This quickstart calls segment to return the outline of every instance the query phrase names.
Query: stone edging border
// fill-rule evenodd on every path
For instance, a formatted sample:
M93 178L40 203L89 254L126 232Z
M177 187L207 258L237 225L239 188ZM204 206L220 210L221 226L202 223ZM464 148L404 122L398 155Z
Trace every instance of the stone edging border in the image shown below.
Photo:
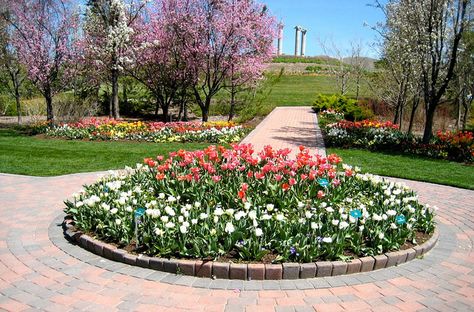
M422 244L409 249L391 252L375 256L369 256L352 260L348 262L340 261L324 261L312 263L254 264L243 264L196 260L167 259L131 254L124 250L97 240L79 231L74 231L69 224L63 223L63 231L65 238L87 250L95 254L111 260L135 266L171 273L206 278L245 280L290 280L343 275L377 270L399 265L412 260L425 254L431 250L437 242L439 237L439 232L436 228L431 238Z

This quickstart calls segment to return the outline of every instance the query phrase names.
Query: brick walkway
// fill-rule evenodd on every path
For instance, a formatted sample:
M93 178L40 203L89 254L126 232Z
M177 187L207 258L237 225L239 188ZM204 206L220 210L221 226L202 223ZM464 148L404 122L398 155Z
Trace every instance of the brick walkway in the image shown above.
M257 151L262 150L265 145L270 145L276 148L290 148L294 155L300 145L304 145L310 149L312 153L317 153L325 156L325 151L323 139L319 128L314 126L317 124L317 116L310 107L278 107L273 110L241 143L252 143Z
M65 311L69 310L108 311L121 310L164 311L362 311L472 311L474 304L474 257L473 250L474 228L474 192L455 188L424 183L406 181L409 185L418 191L423 202L439 206L438 217L440 236L439 244L422 259L417 259L399 266L373 272L338 277L293 281L251 281L247 282L198 279L141 269L101 259L75 246L67 244L61 237L61 230L56 224L60 219L64 198L76 191L85 183L91 183L97 178L97 174L92 173L46 178L40 178L0 174L0 310L16 311L29 310L46 310ZM298 109L303 115L309 112Z

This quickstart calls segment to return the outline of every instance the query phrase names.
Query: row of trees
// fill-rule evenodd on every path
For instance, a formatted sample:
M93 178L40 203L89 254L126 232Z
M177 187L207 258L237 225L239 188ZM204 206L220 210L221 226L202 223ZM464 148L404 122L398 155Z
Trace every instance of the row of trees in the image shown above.
M383 11L386 16L386 23L374 27L382 37L382 46L383 58L381 63L383 71L377 75L378 82L376 88L385 102L392 104L395 108L395 122L402 121L405 110L411 107L409 131L411 131L415 114L420 105L424 105L425 122L423 140L426 144L431 138L435 113L439 105L447 101L457 102L459 127L462 122L465 126L474 93L474 75L473 6L470 0L389 0L385 5L377 0L375 6Z
M47 120L54 120L53 98L57 93L66 89L95 94L106 84L111 87L109 110L114 119L120 117L118 94L120 77L124 75L130 76L145 85L156 100L156 105L163 110L164 119L168 120L169 106L178 104L184 109L187 102L191 99L201 107L203 121L207 121L213 97L223 88L229 89L233 98L243 87L254 84L262 78L264 65L272 56L275 33L275 20L269 13L266 7L252 0L89 0L83 12L73 0L0 0L0 32L1 66L7 70L20 113L20 89L25 77L34 84L44 97L47 105Z

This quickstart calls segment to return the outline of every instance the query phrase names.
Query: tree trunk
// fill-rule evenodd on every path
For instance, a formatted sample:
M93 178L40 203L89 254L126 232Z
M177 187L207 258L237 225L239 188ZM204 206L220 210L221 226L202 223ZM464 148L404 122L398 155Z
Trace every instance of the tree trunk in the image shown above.
M470 99L468 100L463 100L464 113L462 121L462 130L465 130L467 125L467 120L470 113L470 108L472 104L472 100Z
M360 77L358 74L356 82L356 99L359 100L360 88Z
M194 96L197 103L201 109L202 115L202 121L207 123L209 115L209 110L211 99L209 96L206 96L205 101L204 103L198 90L197 90L195 86L193 89L194 93Z
M52 93L50 87L47 87L45 90L44 96L46 101L47 115L47 121L53 121L54 119L54 115L52 101Z
M202 122L207 122L209 117L209 113L207 108L203 108L201 109L202 111Z
M119 95L118 97L119 89L119 82L118 84L119 73L117 69L113 69L112 72L112 81L111 79L112 85L112 92L111 96L112 110L112 114L114 119L119 119L120 117L119 102Z
M189 117L188 119L188 107L186 102L184 100L183 104L184 108L183 119L184 121L188 121Z
M170 121L169 116L169 106L170 105L166 104L162 106L163 116L163 120L164 122L168 122Z
M393 120L393 124L397 124L398 123L399 113L399 108L398 103L395 110L395 115Z
M160 101L158 96L156 96L156 102L154 115L157 120L158 116L160 105Z
M21 108L20 93L19 91L20 85L17 77L13 82L14 88L15 102L16 100L17 115L18 119L17 121L19 125L22 123L22 115Z
M462 108L460 96L458 96L456 100L457 115L456 122L455 126L456 130L460 130L461 128L461 124Z
M122 87L123 89L122 88L123 100L124 106L127 107L128 105L128 97L126 84L124 83Z
M420 100L418 96L416 96L413 100L412 110L411 111L409 124L408 129L408 133L411 134L412 132L414 120L418 106L419 106L419 102Z
M235 104L236 90L235 86L232 82L231 91L231 98L229 114L228 119L229 123L234 118L235 112L235 108L236 102Z
M17 115L18 119L17 121L19 125L22 123L22 115L21 108L20 95L18 91L19 90L15 90L15 98L17 111Z
M430 141L432 137L432 132L434 121L436 106L431 103L430 102L426 110L426 119L425 124L424 133L422 141L423 143L428 144Z
M403 125L404 109L404 105L403 102L400 106L400 110L399 123L399 129L401 130Z
M108 89L106 93L106 94L109 98L109 118L113 118L113 100L112 95L108 93Z

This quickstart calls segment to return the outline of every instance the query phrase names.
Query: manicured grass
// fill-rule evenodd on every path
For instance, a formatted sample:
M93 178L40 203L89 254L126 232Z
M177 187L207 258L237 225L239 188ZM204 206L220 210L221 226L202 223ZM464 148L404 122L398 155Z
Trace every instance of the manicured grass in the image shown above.
M373 152L362 150L329 148L326 152L341 155L345 163L361 167L363 172L368 172L379 175L395 177L447 185L469 189L474 189L474 166L465 164L440 160L429 159L420 157L403 155L394 155L377 152Z
M307 75L283 75L280 80L273 88L271 93L265 102L269 105L278 106L302 106L311 105L318 93L327 94L331 94L338 93L336 78L331 76Z
M204 148L210 144L196 143L189 144L179 143L161 144L155 143L117 142L94 142L45 139L23 135L14 130L8 129L0 129L0 172L38 176L50 176L82 172L89 172L123 168L127 165L132 166L140 162L146 157L152 157L180 149L186 149L190 150Z
M271 87L271 92L265 97L245 107L236 114L241 116L240 121L245 121L251 119L256 116L267 116L275 107L282 106L311 106L313 102L318 94L339 94L338 84L334 76L326 75L283 75L278 82ZM216 96L216 100L221 103L225 103L225 105L211 105L211 114L218 115L228 115L228 104L230 100L228 91L222 91ZM361 89L360 97L370 97L370 92L368 86L364 84ZM351 97L355 97L355 91L350 89L346 96ZM197 105L193 110L194 113L201 114ZM267 94L269 90L263 92Z
M274 85L271 92L268 96L257 109L256 114L258 116L264 116L271 112L275 107L282 106L311 106L313 102L318 94L339 94L338 84L334 76L324 75L283 75L278 83ZM369 93L367 86L362 86L360 97L366 97ZM346 95L349 97L355 97L355 92L351 91Z

